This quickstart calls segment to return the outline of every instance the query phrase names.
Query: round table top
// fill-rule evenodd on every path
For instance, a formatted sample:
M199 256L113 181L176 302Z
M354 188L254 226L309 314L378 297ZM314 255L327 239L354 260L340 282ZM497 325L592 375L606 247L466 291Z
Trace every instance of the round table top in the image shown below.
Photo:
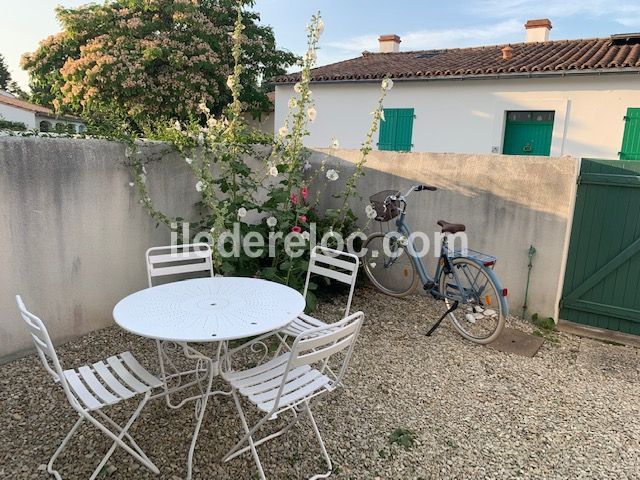
M305 307L305 301L302 295L292 288L273 282L252 278L228 277L208 277L164 284L136 292L121 300L113 309L113 317L120 327L136 335L161 340L183 342L210 342L251 337L282 328L302 313Z

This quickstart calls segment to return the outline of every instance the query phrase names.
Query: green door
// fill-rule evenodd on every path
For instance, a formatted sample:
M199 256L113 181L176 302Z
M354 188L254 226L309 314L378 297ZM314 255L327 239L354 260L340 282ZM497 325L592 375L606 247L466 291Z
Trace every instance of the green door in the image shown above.
M634 161L583 159L579 181L559 318L596 327L640 335L640 162Z
M620 160L640 160L640 108L628 108L625 118L625 128L621 151L619 152Z
M508 111L506 117L503 151L504 154L517 155L549 156L551 147L554 118L554 111Z
M385 120L380 122L379 140L378 144L379 150L396 151L411 151L413 145L412 141L414 114L414 108L405 108L401 109L384 109L384 116Z

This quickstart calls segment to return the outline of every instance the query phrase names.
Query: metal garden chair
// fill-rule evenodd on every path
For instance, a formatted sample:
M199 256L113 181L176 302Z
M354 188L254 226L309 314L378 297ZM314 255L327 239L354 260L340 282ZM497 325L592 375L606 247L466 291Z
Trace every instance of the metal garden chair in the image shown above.
M211 247L205 243L163 246L150 248L145 253L148 281L148 287L152 287L160 284L162 280L169 281L175 281L201 277L214 277ZM182 390L199 383L205 377L183 384L182 376L201 373L205 370L198 365L195 369L181 371L175 366L168 354L170 347L169 342L156 341L160 367L161 378L165 380L164 386L166 403L171 408L177 409L183 406L190 399L185 399L177 405L171 403L170 394ZM169 390L168 380L178 378L178 384ZM174 374L167 374L167 366L173 370Z
M266 478L257 452L256 447L267 441L285 433L306 415L310 421L327 466L327 472L313 476L312 479L326 478L331 474L332 464L321 435L310 408L311 400L335 390L342 386L342 380L348 366L364 317L363 312L357 312L331 325L307 330L296 337L290 351L282 354L256 367L241 371L230 370L230 358L223 356L221 360L222 376L232 387L232 394L245 434L239 442L224 456L223 461L228 461L251 449L261 480ZM291 412L294 418L281 430L257 440L252 437L266 422L285 412ZM244 397L264 414L260 421L249 429L241 404L239 395ZM326 367L333 356L338 356L337 366L332 370ZM251 348L250 342L245 348Z
M113 444L91 475L90 480L96 478L117 447L121 447L143 465L157 475L159 470L144 453L129 434L128 431L151 396L152 389L162 386L163 382L146 370L130 352L124 352L93 364L63 371L47 330L43 322L27 310L20 296L16 296L18 307L35 344L38 355L48 373L61 385L71 406L80 416L51 458L47 466L47 471L57 479L61 480L60 473L53 469L53 464L82 423L88 421L113 440ZM113 405L137 395L145 395L123 428L101 411L104 407Z
M349 293L344 313L345 317L349 315L359 266L359 259L357 255L320 246L316 246L312 249L305 283L302 295L306 298L309 288L310 279L312 275L322 276L349 285ZM286 337L295 337L304 332L329 325L327 323L309 315L303 313L278 333L285 345Z

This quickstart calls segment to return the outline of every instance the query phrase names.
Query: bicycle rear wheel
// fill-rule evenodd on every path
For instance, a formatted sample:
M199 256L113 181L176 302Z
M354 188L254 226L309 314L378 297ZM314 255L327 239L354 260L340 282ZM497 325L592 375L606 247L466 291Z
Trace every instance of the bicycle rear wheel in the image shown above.
M396 297L402 297L408 295L415 289L419 282L413 262L406 249L397 238L390 237L386 239L387 247L385 249L385 233L379 232L368 237L363 246L366 251L363 260L363 265L366 275L376 288L388 295Z
M501 334L505 321L505 317L500 299L501 292L493 281L486 268L469 259L460 257L452 259L452 272L448 274L444 272L440 275L439 284L440 291L445 297L445 303L449 309L455 301L459 301L460 305L457 310L449 314L455 328L464 338L479 344L486 344L495 340Z

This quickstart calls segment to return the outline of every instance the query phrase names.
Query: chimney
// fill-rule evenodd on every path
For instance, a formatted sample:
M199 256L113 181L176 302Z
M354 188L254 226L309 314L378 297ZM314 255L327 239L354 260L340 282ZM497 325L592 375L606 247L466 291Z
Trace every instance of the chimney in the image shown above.
M513 51L512 47L508 46L506 46L501 49L502 55L503 60L507 61L512 59L513 55Z
M525 25L526 33L526 43L544 42L549 41L549 34L552 27L551 21L548 19L537 19L535 20L528 20Z
M395 53L399 52L400 42L401 44L401 39L398 35L393 34L381 35L379 38L379 53Z

